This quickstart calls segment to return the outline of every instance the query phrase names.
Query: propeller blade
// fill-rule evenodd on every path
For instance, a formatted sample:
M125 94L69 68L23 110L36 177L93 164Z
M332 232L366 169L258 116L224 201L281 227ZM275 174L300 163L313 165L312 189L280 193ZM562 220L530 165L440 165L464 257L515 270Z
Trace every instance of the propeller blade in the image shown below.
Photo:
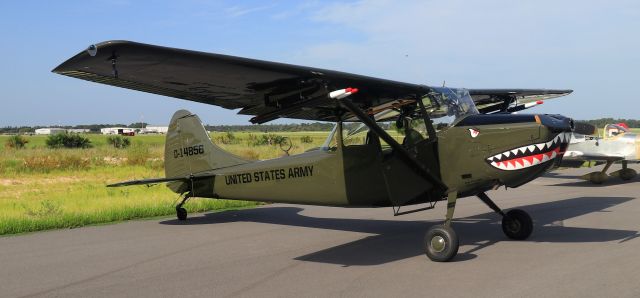
M595 134L597 130L596 127L590 124L582 122L575 122L574 134L575 133L585 135L590 135Z

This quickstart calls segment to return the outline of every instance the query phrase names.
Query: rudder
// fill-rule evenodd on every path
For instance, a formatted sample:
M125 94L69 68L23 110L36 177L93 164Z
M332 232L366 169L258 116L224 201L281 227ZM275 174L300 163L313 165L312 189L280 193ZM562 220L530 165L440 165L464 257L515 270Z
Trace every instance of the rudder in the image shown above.
M171 120L166 137L165 146L165 177L169 178L176 177L183 177L200 172L246 163L247 161L226 151L214 144L198 116L186 110L180 110L175 112ZM182 182L169 183L168 187L177 192L181 189Z

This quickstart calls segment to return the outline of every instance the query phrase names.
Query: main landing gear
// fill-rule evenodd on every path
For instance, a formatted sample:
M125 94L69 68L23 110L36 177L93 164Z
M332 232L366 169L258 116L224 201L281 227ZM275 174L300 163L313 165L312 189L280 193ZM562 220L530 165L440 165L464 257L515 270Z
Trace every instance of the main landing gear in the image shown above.
M608 180L609 176L618 177L623 180L626 181L633 179L637 174L637 173L634 169L628 168L628 161L625 160L621 161L622 165L622 169L613 172L608 176L606 172L615 161L609 160L601 171L597 172L592 172L584 175L579 178L587 180L594 184L602 184Z
M637 174L637 173L634 169L628 168L628 160L624 160L620 163L622 163L622 169L615 171L610 174L610 176L618 177L625 181L627 181L633 179Z
M426 255L433 261L442 262L451 260L457 253L459 246L458 236L451 227L451 222L455 208L457 197L457 192L448 193L447 202L447 212L445 224L433 226L426 232L424 242ZM514 209L504 213L485 193L481 193L476 196L498 214L502 215L502 229L504 233L508 238L516 240L525 240L530 236L533 230L533 222L531 218L525 211L518 209Z
M608 176L606 172L614 162L614 161L609 160L611 161L606 161L606 164L602 171L588 173L580 177L582 179L587 180L594 184L601 184L608 180Z

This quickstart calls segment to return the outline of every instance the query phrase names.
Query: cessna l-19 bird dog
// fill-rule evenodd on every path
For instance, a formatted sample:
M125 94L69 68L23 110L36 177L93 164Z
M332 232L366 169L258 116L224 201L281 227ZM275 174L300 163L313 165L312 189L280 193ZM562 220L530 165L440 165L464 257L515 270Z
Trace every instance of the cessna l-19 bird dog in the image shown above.
M212 143L198 116L184 110L176 111L171 120L165 146L165 178L137 180L115 184L110 186L168 183L170 189L185 196L176 208L178 218L184 220L188 216L182 206L189 197L199 197L351 207L393 207L395 216L432 208L437 201L447 200L445 224L432 226L426 233L424 243L427 256L433 261L448 261L458 253L458 238L451 226L457 199L475 195L502 217L502 229L510 239L526 239L533 230L532 220L526 212L516 209L504 212L485 193L500 186L517 187L538 177L560 162L568 143L574 121L559 115L508 114L513 111L528 108L525 104L568 94L572 90L466 90L405 83L334 71L121 41L108 41L91 46L54 69L55 73L91 81L239 110L239 114L252 115L251 123L263 123L279 118L331 121L337 124L321 148L296 155L261 161L251 162L227 152ZM378 125L384 121L393 121L404 130L404 140L400 143ZM360 122L361 126L349 132L343 131L345 122ZM429 205L405 211L399 208L422 203Z

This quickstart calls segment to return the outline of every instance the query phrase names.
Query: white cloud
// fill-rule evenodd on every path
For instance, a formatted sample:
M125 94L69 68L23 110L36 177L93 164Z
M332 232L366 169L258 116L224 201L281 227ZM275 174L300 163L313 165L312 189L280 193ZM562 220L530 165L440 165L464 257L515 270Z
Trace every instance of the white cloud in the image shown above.
M238 17L252 13L253 13L268 9L273 7L273 5L268 5L264 6L255 6L251 7L239 6L235 6L229 7L225 9L226 15L226 16L231 17Z

